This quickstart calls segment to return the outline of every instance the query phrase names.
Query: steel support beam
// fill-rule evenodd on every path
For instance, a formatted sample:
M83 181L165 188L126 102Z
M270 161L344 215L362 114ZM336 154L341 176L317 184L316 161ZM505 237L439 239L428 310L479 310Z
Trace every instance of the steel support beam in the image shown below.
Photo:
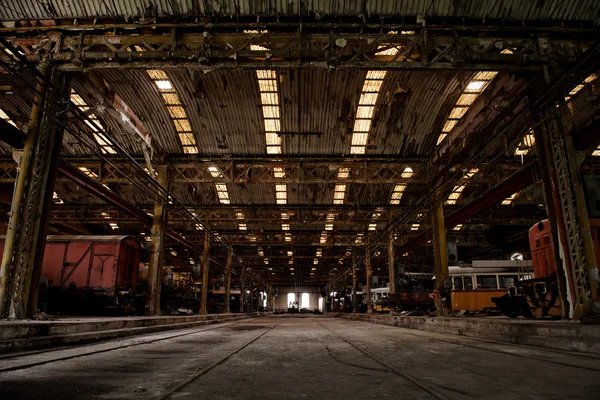
M371 259L369 247L369 239L367 239L367 243L365 247L365 271L366 287L363 291L364 294L366 291L366 297L367 313L373 313L372 301L371 294L371 286L372 272Z
M446 230L443 209L443 197L437 198L432 213L433 236L436 274L436 289L437 293L436 306L436 314L439 316L445 316L449 309L449 294L448 285L449 279L448 260L446 236Z
M388 235L387 258L388 265L389 287L390 291L390 295L394 295L396 292L396 274L395 270L394 237L394 233L391 231Z
M211 246L211 241L209 235L205 235L204 242L204 249L202 257L202 281L201 296L201 300L200 315L208 315L207 304L209 285L210 256Z
M158 169L158 182L162 187L167 189L161 198L155 202L151 232L151 249L149 262L148 279L148 288L149 292L147 298L146 315L152 316L161 314L160 296L162 280L162 274L165 245L165 235L167 228L168 200L169 176L169 169L167 165L161 165Z
M570 112L565 106L548 112L541 125L542 134L545 145L541 151L551 151L544 158L551 163L546 167L555 173L549 177L552 179L552 199L554 203L554 210L559 215L557 220L559 240L563 250L566 275L566 286L570 291L571 308L570 316L576 319L586 318L592 311L594 303L599 303L598 280L598 270L596 265L591 232L579 171L579 165L582 160L574 150L572 137L570 135L573 126Z
M281 68L344 69L349 68L417 70L451 69L464 70L506 70L530 72L539 70L542 63L565 62L573 59L589 46L590 40L548 36L541 33L532 33L520 38L514 35L503 37L502 33L495 33L489 37L481 37L481 29L474 34L458 30L443 30L421 29L408 34L355 33L338 33L327 26L321 26L333 33L312 32L308 37L299 31L295 33L270 31L266 34L251 34L208 31L197 33L183 33L180 26L176 35L173 28L171 34L114 34L110 35L89 33L69 35L67 30L62 36L11 38L12 46L23 49L29 62L40 62L44 55L63 70L76 71L92 69L155 68L189 68L207 70L238 68ZM398 49L397 55L382 55L380 47ZM505 54L504 49L510 50L511 54Z
M245 306L246 302L246 272L247 267L242 267L242 269L240 275L240 307L239 312L243 313L247 311Z
M357 311L357 295L356 291L357 285L357 270L356 265L353 257L352 268L352 295L353 311L351 312L356 313Z
M225 274L225 313L231 313L230 303L231 277L232 257L232 253L230 250L227 255L226 269Z
M23 153L20 162L20 169L16 183L2 262L2 283L0 291L0 319L32 317L36 309L38 283L40 278L50 211L63 135L63 129L56 121L67 109L67 105L61 100L70 92L71 76L53 69L47 69L50 85L42 83L38 85L37 104L33 106Z

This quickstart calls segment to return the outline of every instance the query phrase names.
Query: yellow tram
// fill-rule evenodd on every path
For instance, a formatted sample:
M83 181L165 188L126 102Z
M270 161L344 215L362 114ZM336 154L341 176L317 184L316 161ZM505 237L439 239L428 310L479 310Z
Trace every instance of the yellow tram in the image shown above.
M492 298L504 295L509 288L515 286L518 281L533 278L533 272L531 260L473 260L472 264L464 266L449 266L450 277L452 282L451 297L452 310L484 311L498 309Z

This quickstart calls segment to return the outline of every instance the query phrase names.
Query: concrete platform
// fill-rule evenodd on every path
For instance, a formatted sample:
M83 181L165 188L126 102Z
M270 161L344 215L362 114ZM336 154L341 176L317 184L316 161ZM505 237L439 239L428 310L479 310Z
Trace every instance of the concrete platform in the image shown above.
M203 316L196 315L190 316L127 317L97 317L63 318L41 321L30 320L8 321L0 321L0 353L24 349L88 342L176 329L188 328L200 325L225 322L243 319L252 317L247 314L233 314L214 314Z
M578 322L547 320L512 319L503 317L447 317L397 316L378 314L329 313L329 315L351 320L366 321L374 323L419 330L477 338L540 347L600 354L600 325L582 325Z
M125 399L130 400L239 399L290 400L327 399L338 400L403 399L438 400L501 399L536 400L559 399L596 400L600 398L600 356L502 343L484 343L477 339L320 316L271 316L212 326L151 334L140 338L126 338L63 349L52 349L41 353L36 351L0 360L0 399L89 400Z

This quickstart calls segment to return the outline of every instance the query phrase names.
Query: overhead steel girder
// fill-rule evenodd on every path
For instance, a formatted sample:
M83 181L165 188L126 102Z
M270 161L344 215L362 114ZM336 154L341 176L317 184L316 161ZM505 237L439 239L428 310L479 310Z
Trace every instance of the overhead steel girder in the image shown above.
M237 247L242 246L284 246L288 248L303 247L313 247L317 248L334 247L344 247L348 248L357 247L362 247L366 244L364 237L356 237L359 232L343 233L329 232L325 241L321 242L321 232L301 232L287 231L285 232L258 232L254 233L240 232L231 232L223 233L219 232L218 236L229 245ZM478 232L458 231L452 231L447 234L453 237L462 238L461 243L466 246L474 242L468 238L478 237L478 244L483 243L482 233ZM185 238L193 242L199 241L204 236L200 233L196 232L182 232ZM284 233L292 233L292 241L285 241L285 237ZM424 243L428 236L424 236Z
M460 31L448 30L435 31L424 29L411 34L331 33L269 32L264 34L226 33L179 33L174 29L171 34L94 34L63 36L56 33L26 38L9 38L14 46L23 50L29 61L38 62L47 57L61 69L69 71L111 68L169 68L180 67L212 70L222 68L319 68L332 69L353 68L376 69L446 69L536 71L542 63L567 62L575 58L591 44L592 40L559 39L534 33L521 37L496 35L483 38ZM399 49L396 55L381 55L376 53L391 47Z
M285 161L280 160L256 159L223 161L191 160L175 160L169 161L173 171L173 183L298 183L307 184L311 183L334 184L338 183L379 184L383 183L390 184L418 184L428 183L427 177L418 175L424 165L422 160L411 159L375 158L342 162L339 157L316 159L309 158L303 159L299 158ZM88 174L103 183L131 184L130 180L122 176L122 161L112 159L110 164L97 160L81 160L64 157L66 161L79 168L85 167ZM12 183L16 174L16 165L12 159L0 160L0 183ZM516 158L515 163L507 162L495 164L496 176L489 174L484 178L478 179L477 183L491 183L506 174L505 170L519 169ZM342 179L337 177L339 168L349 168L349 178ZM214 177L210 174L208 167L217 167L221 176ZM408 166L413 170L412 178L401 177ZM283 176L275 176L272 168L282 168Z
M290 160L277 160L261 158L255 159L223 161L201 160L174 160L170 161L173 171L173 183L342 183L405 183L417 181L401 177L406 167L410 167L416 172L420 170L423 164L421 160L410 159L356 160L343 162L339 156L332 159L328 158L315 159L307 158L298 158ZM89 161L91 162L73 162L76 166L89 168L104 183L127 183L118 170L118 161L112 166L105 163ZM338 168L349 168L349 178L340 180L337 175ZM208 170L209 167L217 167L220 173L217 177L212 176ZM281 168L283 176L274 176L273 168Z

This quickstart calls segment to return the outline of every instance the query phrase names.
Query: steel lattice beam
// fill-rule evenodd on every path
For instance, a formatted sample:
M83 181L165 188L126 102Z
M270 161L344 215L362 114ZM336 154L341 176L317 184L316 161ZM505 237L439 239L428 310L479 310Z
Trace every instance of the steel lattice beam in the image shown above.
M401 69L411 70L426 69L445 69L535 71L544 63L569 61L575 59L593 40L555 38L541 33L533 33L523 37L490 32L488 37L481 37L481 32L473 33L446 29L437 31L423 29L391 35L375 33L331 33L275 32L248 34L208 30L203 33L186 33L173 29L170 34L99 34L73 35L52 33L31 38L12 38L12 44L24 51L30 61L37 62L46 57L65 71L110 68L165 68L181 67L211 70L222 68L328 68ZM394 47L398 49L397 55L379 55L380 50ZM511 54L501 51L509 49Z

